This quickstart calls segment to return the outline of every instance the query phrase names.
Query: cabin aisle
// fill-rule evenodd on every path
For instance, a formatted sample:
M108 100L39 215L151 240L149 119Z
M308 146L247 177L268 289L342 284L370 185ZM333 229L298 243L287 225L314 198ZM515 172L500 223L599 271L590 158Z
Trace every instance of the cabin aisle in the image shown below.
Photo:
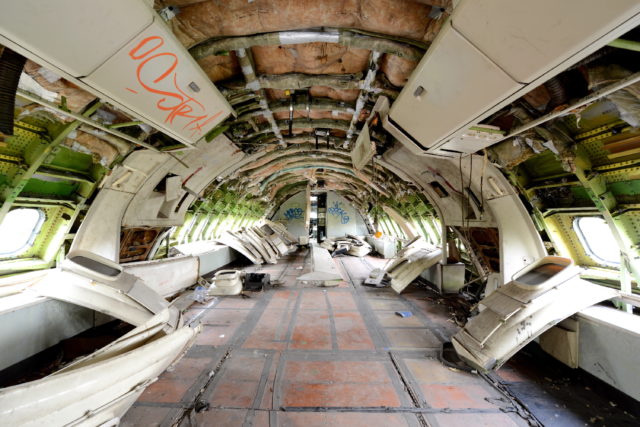
M270 273L272 279L281 278L283 285L263 292L251 293L251 298L223 297L202 305L195 304L185 315L199 317L205 326L195 344L171 372L165 373L145 391L123 420L122 425L171 425L181 421L185 425L249 426L300 426L328 425L373 426L467 425L506 426L527 425L504 396L481 377L448 369L436 360L440 344L458 328L447 320L448 315L444 307L425 300L424 291L418 290L398 296L390 289L375 289L359 286L370 270L381 263L380 259L347 257L334 259L346 280L336 288L319 288L296 284L296 277L309 271L309 260L305 251L289 256L277 265L249 266L244 270ZM400 318L395 311L412 311L413 317Z

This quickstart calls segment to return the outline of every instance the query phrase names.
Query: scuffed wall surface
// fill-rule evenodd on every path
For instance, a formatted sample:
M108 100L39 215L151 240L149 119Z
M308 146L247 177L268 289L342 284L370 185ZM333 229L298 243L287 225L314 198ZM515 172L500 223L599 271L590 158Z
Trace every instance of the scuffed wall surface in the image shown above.
M334 192L327 192L327 212L326 216L327 230L327 237L340 237L348 234L359 235L363 235L368 233L366 226L362 217L348 200Z
M274 216L272 220L283 223L287 228L287 230L295 236L307 236L307 230L305 229L304 212L306 204L305 192L300 192L285 201L280 207Z

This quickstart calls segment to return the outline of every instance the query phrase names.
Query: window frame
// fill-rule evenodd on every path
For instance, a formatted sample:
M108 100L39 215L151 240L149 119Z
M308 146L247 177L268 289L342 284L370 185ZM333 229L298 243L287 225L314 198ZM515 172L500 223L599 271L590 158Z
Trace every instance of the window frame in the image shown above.
M42 208L28 207L16 207L15 209L11 209L7 214L3 220L4 221L10 213L22 209L35 210L38 214L38 218L27 239L23 245L19 248L11 252L0 252L0 259L4 259L16 257L22 254L30 249L34 246L36 238L40 233L43 227L44 223L46 219L46 215Z
M577 236L580 243L586 255L597 263L604 266L617 269L621 269L621 260L616 263L602 258L594 252L579 223L581 219L590 218L596 218L600 219L608 226L607 222L602 216L596 215L582 215L574 218L572 222L572 227ZM621 250L618 243L618 251L621 252ZM614 241L616 240L612 233Z

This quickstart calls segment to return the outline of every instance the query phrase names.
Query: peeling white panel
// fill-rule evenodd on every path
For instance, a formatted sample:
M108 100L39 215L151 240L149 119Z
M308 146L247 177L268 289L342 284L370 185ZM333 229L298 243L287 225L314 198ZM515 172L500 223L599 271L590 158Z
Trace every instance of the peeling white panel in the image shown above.
M198 257L192 256L179 257L159 260L146 261L124 264L124 271L137 277L145 281L148 286L164 297L172 295L196 283L199 271L199 262Z
M92 204L75 237L71 246L70 253L78 250L90 252L115 262L119 262L119 251L121 226L122 218L127 207L133 197L133 194L107 189L102 189Z
M366 123L359 134L351 154L352 162L355 169L359 170L366 166L372 159L376 151L376 145L370 140L369 127Z
M544 245L530 217L518 197L513 195L493 199L486 202L495 214L499 229L501 272L503 283L511 281L514 274L534 261L545 256L546 252Z
M53 2L43 2L39 0L3 1L3 11L0 17L0 26L2 35L21 44L26 49L48 62L66 71L75 77L81 77L89 74L153 21L153 13L142 1L120 0L110 0L106 3L93 0L57 0Z
M582 280L578 276L580 270L573 265L571 260L558 257L545 257L533 263L517 275L514 280L493 292L479 303L486 308L470 320L452 339L453 346L460 357L472 367L482 370L497 369L524 346L554 325L580 310L616 296L618 291Z

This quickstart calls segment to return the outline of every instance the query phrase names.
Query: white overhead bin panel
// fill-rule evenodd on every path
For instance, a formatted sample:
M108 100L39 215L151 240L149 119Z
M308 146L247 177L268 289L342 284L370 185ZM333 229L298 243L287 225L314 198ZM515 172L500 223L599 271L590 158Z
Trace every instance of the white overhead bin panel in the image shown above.
M412 75L404 89L392 106L389 116L391 122L413 137L414 146L408 145L414 151L425 151L468 123L487 109L487 100L503 99L523 86L517 83L481 52L451 27L448 21Z
M492 114L524 94L636 26L640 24L640 0L618 0L606 2L599 0L461 0L423 58L392 107L384 127L416 154L456 155L460 152L471 153L500 141L502 137L490 135L469 140L472 128Z
M143 1L133 0L110 0L106 1L86 0L57 0L53 1L31 0L2 0L2 12L0 16L0 34L30 52L31 56L24 54L40 64L39 58L75 77L82 77L88 75L131 40L135 36L152 23L154 14Z
M170 32L164 23L156 19L152 24L109 59L93 73L82 80L110 98L117 100L181 141L193 144L230 114L231 107L191 56Z
M0 42L69 79L161 131L188 145L192 145L229 115L232 108L195 61L145 0L59 0L53 1L21 0L2 2L3 11L0 15Z
M542 75L547 71L556 67L604 37L640 12L640 0L616 0L612 1L594 0L474 0L461 2L452 18L452 26L499 66L515 80L522 83L530 83ZM603 44L609 42L608 37Z

